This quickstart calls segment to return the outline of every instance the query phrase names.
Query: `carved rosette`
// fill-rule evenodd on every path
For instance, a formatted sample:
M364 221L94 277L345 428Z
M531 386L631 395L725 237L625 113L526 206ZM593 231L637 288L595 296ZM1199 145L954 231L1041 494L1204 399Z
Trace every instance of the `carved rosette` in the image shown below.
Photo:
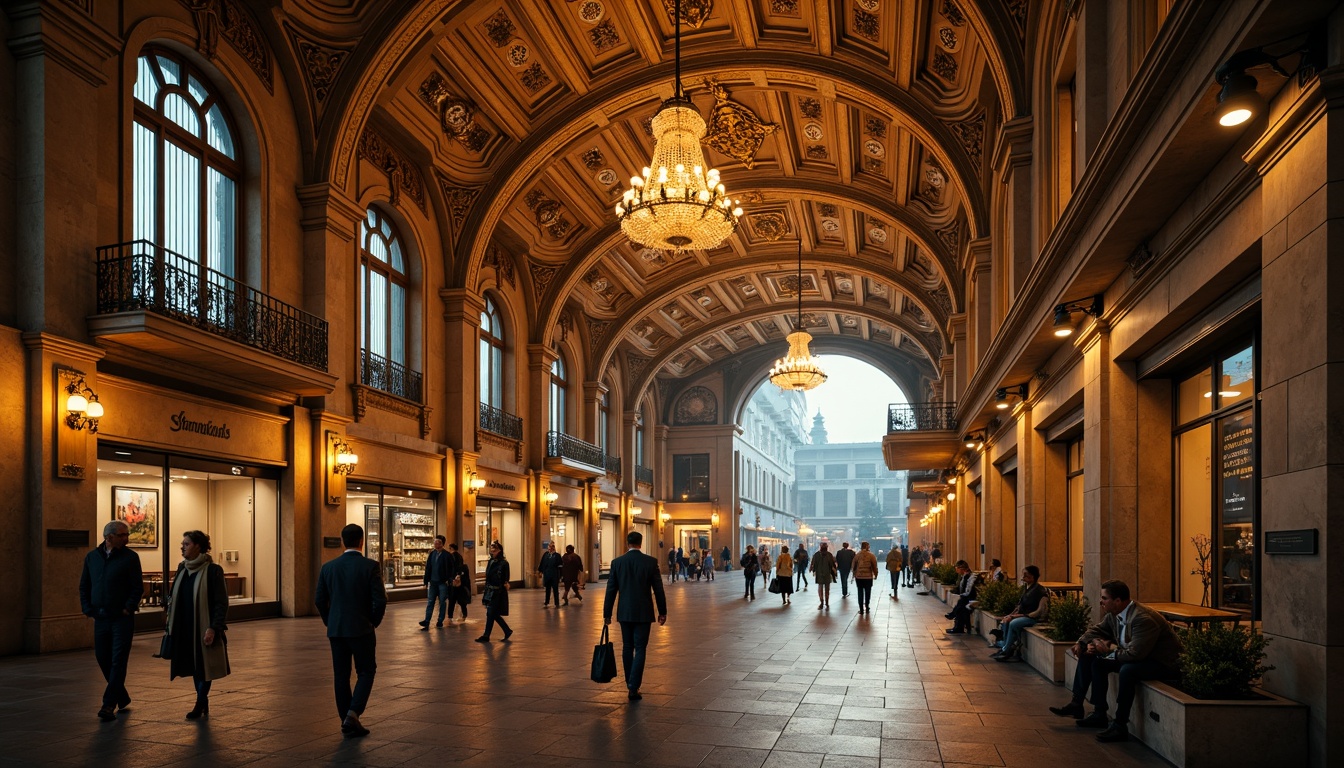
M756 154L766 137L778 130L779 125L762 122L758 116L746 106L732 100L726 88L711 80L706 80L705 84L712 90L716 101L708 122L709 126L702 143L729 157L739 160L749 169L753 168Z
M713 7L713 0L680 0L681 12L681 22L693 29L700 29L711 14ZM664 7L670 21L675 23L676 17L678 0L663 0Z
M717 398L711 390L702 386L694 386L685 391L678 399L674 411L674 424L679 425L717 424Z

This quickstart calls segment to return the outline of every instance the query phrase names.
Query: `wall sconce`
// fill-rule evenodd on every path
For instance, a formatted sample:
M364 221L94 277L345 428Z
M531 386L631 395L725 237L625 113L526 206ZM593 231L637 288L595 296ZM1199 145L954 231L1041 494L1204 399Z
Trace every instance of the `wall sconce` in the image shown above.
M639 516L642 512L642 508L633 504L630 508L630 513L632 517Z
M71 372L65 390L67 397L65 403L66 414L65 423L71 429L77 431L87 430L91 433L98 433L98 422L104 415L105 411L97 396L86 383L82 375Z
M1221 126L1232 127L1246 123L1264 108L1265 100L1258 94L1256 78L1245 71L1251 68L1265 65L1281 77L1288 78L1292 76L1279 64L1279 60L1295 53L1300 54L1296 73L1301 84L1306 73L1320 70L1319 53L1325 51L1323 32L1309 33L1299 46L1278 56L1273 55L1260 48L1249 49L1235 53L1215 71L1214 80L1221 87L1218 98L1217 120Z
M1062 303L1056 306L1053 319L1054 331L1055 336L1062 338L1070 336L1074 331L1072 324L1072 313L1081 312L1088 316L1099 318L1103 310L1103 298L1101 294L1097 294L1088 299Z
M671 514L665 511L660 514L660 521L665 525L669 523L671 519Z
M486 487L486 481L478 475L476 471L471 471L468 476L467 490L470 495L474 495Z
M964 437L964 443L966 448L976 450L984 446L985 434L984 429L968 433Z
M1023 400L1028 396L1028 383L1024 383L1017 385L998 388L995 394L995 408L1003 410L1010 407L1009 396L1015 396Z
M547 504L552 504L557 501L559 497L558 493L553 491L548 487L543 489L542 498Z
M711 515L711 524L713 531L718 532L720 525L720 513L717 511L713 511Z
M332 449L334 454L334 462L333 473L347 477L352 474L358 464L359 458L348 444L343 441L340 437L333 435Z
M607 510L609 506L608 502L602 499L598 499L593 505L594 510L601 512Z

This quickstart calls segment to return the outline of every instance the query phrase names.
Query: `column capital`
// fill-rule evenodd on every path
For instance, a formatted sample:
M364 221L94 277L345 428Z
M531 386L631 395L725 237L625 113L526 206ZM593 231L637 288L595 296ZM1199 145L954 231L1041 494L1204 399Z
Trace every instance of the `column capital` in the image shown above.
M355 236L355 224L365 216L364 211L338 187L328 182L299 186L296 193L302 207L301 226L306 232L325 229L347 241L353 240Z
M11 21L12 34L6 43L17 60L44 57L58 64L95 87L105 86L109 81L104 69L106 62L122 50L122 40L100 28L93 19L69 3L34 0L17 4L5 10Z

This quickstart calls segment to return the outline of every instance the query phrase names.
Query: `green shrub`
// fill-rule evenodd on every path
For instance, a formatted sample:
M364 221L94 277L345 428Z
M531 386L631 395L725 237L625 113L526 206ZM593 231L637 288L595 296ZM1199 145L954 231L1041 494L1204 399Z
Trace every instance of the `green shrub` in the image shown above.
M958 578L956 571L955 566L943 563L930 565L927 569L933 579L942 584L947 585L951 585L956 583Z
M1010 612L1020 600L1023 590L1021 586L1006 581L1000 582L990 581L980 587L977 593L978 607L982 610L995 615L1001 616Z
M1074 642L1087 630L1091 622L1091 609L1087 598L1071 594L1051 596L1046 620L1050 626L1044 630L1051 639L1058 642Z
M1253 697L1252 687L1266 672L1275 668L1263 665L1269 637L1225 623L1212 623L1203 629L1176 629L1183 645L1180 661L1180 688L1195 697L1205 699L1236 699Z

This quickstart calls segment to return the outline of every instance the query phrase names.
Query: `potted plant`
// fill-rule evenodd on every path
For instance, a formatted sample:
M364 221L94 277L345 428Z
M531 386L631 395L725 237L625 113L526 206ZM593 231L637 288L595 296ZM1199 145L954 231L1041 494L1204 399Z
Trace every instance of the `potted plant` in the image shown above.
M1044 632L1053 641L1074 644L1090 625L1092 613L1088 598L1071 594L1051 596L1047 617L1044 621L1049 623Z
M988 640L993 640L991 630L997 627L1002 617L1013 609L1020 599L1023 588L1016 584L1004 581L1000 582L991 581L980 586L977 595L977 608L979 616L979 633Z
M1025 661L1041 674L1056 683L1067 683L1067 652L1088 627L1091 621L1091 610L1088 600L1084 597L1072 594L1051 596L1046 616L1038 626L1029 628L1024 632L1022 655Z
M1177 630L1182 643L1179 688L1199 699L1238 699L1261 698L1252 690L1264 673L1275 668L1263 664L1270 639L1262 634L1221 623L1215 623L1203 628Z

